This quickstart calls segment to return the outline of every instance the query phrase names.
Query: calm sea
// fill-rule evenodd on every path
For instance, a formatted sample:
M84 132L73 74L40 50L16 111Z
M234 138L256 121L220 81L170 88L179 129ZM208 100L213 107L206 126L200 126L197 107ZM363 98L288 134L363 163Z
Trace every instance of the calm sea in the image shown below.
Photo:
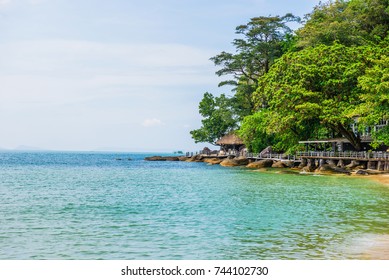
M282 173L278 171L260 172L251 171L244 168L227 168L199 163L177 162L148 162L143 160L146 154L117 153L1 152L0 157L0 259L244 259L333 259L358 258L363 248L358 248L358 240L363 240L364 236L379 236L389 234L389 188L363 179L338 176L317 176Z

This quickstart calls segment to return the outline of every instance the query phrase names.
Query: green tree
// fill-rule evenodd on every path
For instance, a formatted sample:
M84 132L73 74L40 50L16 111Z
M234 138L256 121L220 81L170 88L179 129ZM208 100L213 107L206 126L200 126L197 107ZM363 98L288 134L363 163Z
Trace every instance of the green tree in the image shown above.
M228 85L232 85L237 93L236 106L242 105L241 116L242 118L248 114L253 112L254 107L251 96L258 86L258 78L268 72L275 59L281 56L285 47L284 39L288 36L290 42L292 31L287 24L293 21L298 21L299 19L291 14L287 14L281 17L280 16L268 17L257 17L253 18L245 25L241 25L236 28L236 33L244 38L235 39L232 43L236 50L234 54L233 53L223 52L211 58L215 65L221 67L216 73L219 77L226 75L233 78L222 82L218 86Z
M312 12L305 17L305 25L296 32L299 38L297 45L302 48L322 44L330 45L336 41L347 46L360 45L365 45L371 43L377 43L384 39L388 33L389 29L389 0L353 0L349 1L339 0L334 1L330 1L317 5Z
M252 19L245 25L241 25L236 28L236 33L242 36L242 38L236 39L232 43L236 50L235 53L223 52L211 58L215 65L221 67L216 73L219 76L228 76L233 78L222 82L218 86L228 85L232 85L234 94L231 98L222 95L216 98L212 94L206 93L199 106L200 113L203 117L201 129L191 131L192 138L197 142L204 142L215 143L216 140L229 132L236 130L245 117L254 113L255 105L253 101L252 96L258 85L258 78L268 72L275 59L281 56L284 50L291 48L294 43L294 39L292 35L292 31L287 25L288 22L300 20L289 13L285 16L265 17L257 17Z
M207 142L215 145L215 142L221 137L237 128L237 118L234 112L232 103L230 98L227 97L223 94L218 97L213 96L211 93L206 92L203 97L199 105L199 114L203 117L202 122L202 128L194 130L190 132L192 136L196 143L201 142Z
M380 58L373 61L374 65L365 72L365 74L358 78L359 86L362 90L361 99L363 102L356 107L355 112L359 116L359 120L362 125L369 126L377 124L382 120L389 120L389 56L387 55L389 52L389 47L381 49L380 53L382 54ZM377 132L373 132L373 137L375 141L374 146L377 146L382 143L389 145L389 127L387 127ZM389 43L389 39L388 37L387 43Z
M377 55L377 48L369 47L347 47L337 43L330 46L320 45L314 48L310 47L298 52L286 54L274 64L269 73L259 80L259 86L255 96L261 104L265 99L268 106L267 122L270 131L281 135L287 133L291 130L303 140L311 134L306 132L310 125L312 131L323 131L324 127L328 133L332 132L347 138L357 151L361 149L361 140L359 136L354 134L350 126L354 122L355 108L364 102L361 98L362 91L358 84L358 80L372 64ZM296 143L288 143L292 145Z

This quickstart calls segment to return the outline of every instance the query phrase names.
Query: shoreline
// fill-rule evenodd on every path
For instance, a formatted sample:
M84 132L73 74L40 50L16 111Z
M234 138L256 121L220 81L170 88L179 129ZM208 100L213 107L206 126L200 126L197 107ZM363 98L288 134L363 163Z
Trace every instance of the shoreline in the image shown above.
M388 187L389 187L389 174L387 173L382 173L384 174L379 174L366 176L366 178L379 183Z
M197 162L202 162L211 165L218 165L226 167L244 167L253 171L262 171L267 169L280 170L287 170L292 173L319 175L335 175L350 176L360 178L368 179L389 187L389 171L380 171L369 169L362 169L358 166L355 168L341 168L328 164L324 164L316 167L310 166L305 166L301 167L296 165L292 160L281 160L263 159L254 161L251 159L244 157L223 157L200 155L190 156L192 157L184 156L158 156L146 157L145 160L150 161L174 161Z

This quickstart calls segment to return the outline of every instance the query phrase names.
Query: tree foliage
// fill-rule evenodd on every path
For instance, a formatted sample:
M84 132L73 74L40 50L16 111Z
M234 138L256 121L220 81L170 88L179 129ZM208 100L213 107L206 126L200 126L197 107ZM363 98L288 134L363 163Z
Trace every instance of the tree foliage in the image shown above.
M361 147L361 139L351 131L350 125L354 120L355 108L361 104L361 90L358 86L358 79L372 63L376 55L376 48L368 47L349 47L336 43L330 46L321 45L304 49L304 50L284 55L260 81L260 85L256 94L259 99L266 100L268 107L269 126L272 132L281 134L289 129L293 128L300 137L304 139L301 133L308 123L315 124L317 128L322 125L330 131L347 138L358 151Z
M377 43L384 39L387 35L389 30L389 0L353 0L351 1L338 0L321 3L315 7L312 13L308 14L305 18L305 25L296 32L299 38L297 45L302 48L322 44L329 45L336 42L349 46L358 45L363 45L371 43Z
M295 36L286 23L299 20L292 15L253 18L248 24L239 26L235 29L243 38L233 40L236 53L223 52L212 58L216 66L222 67L215 73L220 76L228 76L233 78L220 83L234 85L234 97L228 98L223 95L218 99L212 96L205 96L200 106L214 108L203 115L203 127L192 132L193 139L212 141L228 132L239 128L238 133L251 151L259 151L269 145L279 151L292 151L298 148L298 141L334 137L346 137L357 151L362 148L360 133L355 133L351 127L357 118L360 131L389 118L389 0L336 0L318 4L305 18L304 24ZM389 127L373 132L374 147L383 144L389 145Z
M192 136L196 143L201 142L207 142L213 144L222 136L237 128L237 118L234 112L232 104L231 99L227 97L223 94L218 97L214 97L211 93L206 92L204 95L202 100L199 105L199 112L203 118L202 123L202 128L194 130L190 132Z

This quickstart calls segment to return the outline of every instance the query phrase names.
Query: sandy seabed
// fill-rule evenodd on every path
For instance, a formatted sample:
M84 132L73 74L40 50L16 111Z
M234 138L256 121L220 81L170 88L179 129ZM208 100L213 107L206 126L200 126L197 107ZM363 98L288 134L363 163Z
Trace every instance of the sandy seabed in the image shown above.
M370 175L366 178L369 178L375 181L385 185L388 186L389 186L389 174L383 174L381 175Z
M376 235L370 234L372 235L367 235L356 240L354 240L355 244L350 247L359 251L350 252L353 259L366 260L389 260L389 235L384 234L382 235Z
M359 259L376 260L389 260L389 235L385 234L381 235L377 235L368 237L363 240L360 240L362 244L361 244L364 249L362 254L360 255ZM367 178L380 183L389 187L389 174L382 174L378 175L369 175Z

